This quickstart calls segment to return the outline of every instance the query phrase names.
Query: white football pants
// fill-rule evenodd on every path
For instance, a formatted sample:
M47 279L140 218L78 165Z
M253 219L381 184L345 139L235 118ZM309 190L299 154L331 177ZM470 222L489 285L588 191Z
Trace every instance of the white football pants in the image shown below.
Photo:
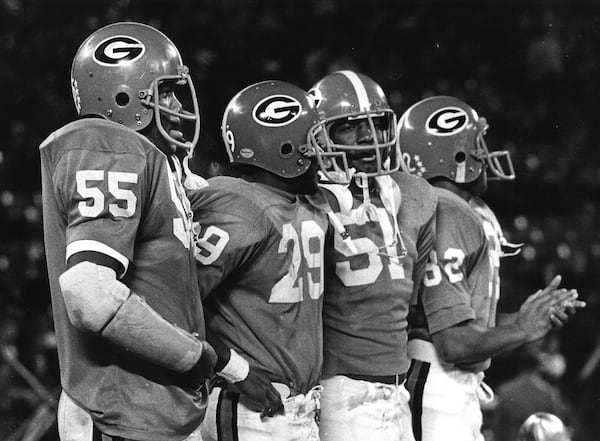
M206 415L201 427L203 440L209 441L319 441L318 428L316 418L320 404L321 387L317 386L305 394L290 396L289 388L283 384L273 383L274 387L280 392L284 404L285 414L261 419L260 413L249 409L244 403L245 399L238 394L215 387L210 393Z
M409 395L403 384L397 385L370 382L352 379L345 376L338 375L321 381L323 388L321 399L320 433L322 441L414 441L411 425L411 418L408 403Z
M433 344L422 340L415 339L408 342L408 352L411 359L411 367L408 375L407 386L411 394L411 408L413 419L413 427L416 441L446 441L450 440L473 441L485 441L481 432L482 424L482 416L480 401L491 401L493 397L493 392L483 381L484 374L465 371L441 362L436 353Z

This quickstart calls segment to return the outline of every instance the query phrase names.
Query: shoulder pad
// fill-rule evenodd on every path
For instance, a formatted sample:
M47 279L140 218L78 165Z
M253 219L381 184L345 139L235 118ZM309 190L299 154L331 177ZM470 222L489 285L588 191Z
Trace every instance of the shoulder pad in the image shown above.
M44 141L43 140L39 147L40 150L45 147L52 141L54 140L55 133L51 133Z
M161 152L149 139L137 132L127 127L117 123L98 118L84 118L70 123L55 131L53 135L61 146L61 149L74 150L85 149L105 152L124 153L130 153L140 155L146 157L149 152Z
M210 204L211 209L236 215L243 218L256 221L263 217L264 211L275 203L274 198L275 193L271 192L264 186L253 185L243 179L229 176L216 176L208 180L208 186L199 191L205 194L203 198L206 204ZM202 209L202 205L195 208Z
M437 207L438 197L433 188L426 180L417 176L402 172L397 172L390 175L400 188L402 197L402 204L400 208L400 213L405 219L410 218L410 223L423 224L433 217Z
M477 213L469 204L469 203L459 196L451 191L443 188L433 187L435 192L438 196L438 206L437 210L438 222L442 221L449 218L454 223L464 226L469 225L469 229L479 230L483 231L480 219Z

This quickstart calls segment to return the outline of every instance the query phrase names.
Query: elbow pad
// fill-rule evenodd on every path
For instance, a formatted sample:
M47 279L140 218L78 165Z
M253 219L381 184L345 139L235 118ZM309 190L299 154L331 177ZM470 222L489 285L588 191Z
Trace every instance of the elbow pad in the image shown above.
M182 373L192 369L197 370L199 361L208 372L213 369L217 356L210 356L212 349L207 343L199 340L193 335L168 322L155 311L139 296L131 292L128 287L116 279L116 273L112 269L86 261L74 266L61 275L59 281L70 321L77 329L97 333L117 346L159 366ZM200 359L206 350L207 362Z
M59 278L59 282L68 315L71 323L77 328L84 331L99 332L114 316L130 294L129 288L117 280L115 271L110 268L93 263L89 261L79 263L63 273Z
M157 365L182 373L186 372L193 368L199 360L205 347L202 342L192 334L168 322L155 311L138 295L132 293L100 334L107 339L142 358ZM209 370L213 368L216 361L215 355Z

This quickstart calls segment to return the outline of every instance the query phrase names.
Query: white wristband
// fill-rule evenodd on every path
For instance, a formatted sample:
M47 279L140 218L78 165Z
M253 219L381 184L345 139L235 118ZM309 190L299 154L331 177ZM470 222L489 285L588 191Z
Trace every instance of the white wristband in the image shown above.
M242 381L246 379L249 373L249 365L247 361L238 354L232 349L230 349L230 359L223 369L219 372L217 374L226 380L232 383L236 383Z

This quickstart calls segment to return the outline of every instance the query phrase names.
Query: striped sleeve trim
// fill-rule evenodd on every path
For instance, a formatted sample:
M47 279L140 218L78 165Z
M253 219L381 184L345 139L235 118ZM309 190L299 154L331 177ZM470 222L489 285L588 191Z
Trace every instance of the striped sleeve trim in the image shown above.
M91 251L104 254L118 261L123 266L123 272L118 276L121 277L126 273L128 267L129 261L126 257L117 251L101 242L90 240L77 240L67 245L66 250L66 262L72 256L77 253L87 251Z

